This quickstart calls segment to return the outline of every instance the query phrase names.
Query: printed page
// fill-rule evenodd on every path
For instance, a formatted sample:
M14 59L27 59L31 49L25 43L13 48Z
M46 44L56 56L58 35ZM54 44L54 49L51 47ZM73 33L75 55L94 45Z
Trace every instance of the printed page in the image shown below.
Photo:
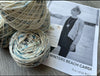
M53 68L61 71L68 74L73 75L97 75L97 52L99 30L99 9L83 5L75 3L74 3L67 1L52 1L49 6L49 9L51 17L51 28L49 33L49 37L51 44L52 49L50 54L49 55L48 59L42 64L44 64Z

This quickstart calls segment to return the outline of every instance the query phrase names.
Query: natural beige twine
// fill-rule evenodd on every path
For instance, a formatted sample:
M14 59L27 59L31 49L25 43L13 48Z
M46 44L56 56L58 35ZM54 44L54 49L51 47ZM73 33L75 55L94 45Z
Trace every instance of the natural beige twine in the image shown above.
M30 33L26 33L16 32L12 37L10 43L9 50L10 48L10 53L11 55L18 65L26 67L34 67L40 64L46 59L48 55L50 50L50 46L49 42L48 37L43 31L38 30Z
M13 33L14 34L16 31L17 30L15 30L6 23L5 23L3 18L2 18L0 14L0 47L5 48L7 48L9 43L9 41Z
M48 14L48 11L46 6L46 2L47 1L43 0L38 1L40 0L35 0L33 1L23 1L11 2L1 3L0 8L1 6L1 14L6 22L7 23L12 27L19 31L25 31L23 32L30 31L31 31L41 28L41 27L45 22L46 18Z

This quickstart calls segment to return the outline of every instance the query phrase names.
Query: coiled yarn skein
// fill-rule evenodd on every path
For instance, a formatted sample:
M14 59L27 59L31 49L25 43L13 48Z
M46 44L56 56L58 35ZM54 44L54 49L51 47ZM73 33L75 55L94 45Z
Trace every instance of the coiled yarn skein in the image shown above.
M0 7L2 7L1 10L1 14L6 22L7 23L12 27L17 30L20 31L24 32L29 31L37 30L38 29L42 26L46 19L48 12L46 5L46 1L44 0L39 0L41 1L37 0L33 0L35 1L19 1L15 2L17 1L10 3L9 1L8 4L6 3L3 4L2 1Z
M32 32L34 33L26 33L16 32L12 37L10 43L9 50L10 48L10 53L11 55L18 65L25 67L34 67L40 64L46 59L48 55L50 50L50 46L48 38L46 34L42 31L37 30L37 31Z

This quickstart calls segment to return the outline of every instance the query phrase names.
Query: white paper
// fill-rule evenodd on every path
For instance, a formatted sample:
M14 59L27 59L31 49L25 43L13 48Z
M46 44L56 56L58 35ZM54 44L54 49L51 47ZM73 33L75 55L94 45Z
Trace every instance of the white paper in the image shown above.
M51 25L49 26L51 26L50 30L48 34L51 46L56 47L58 46L59 38L62 30L62 26L61 25L53 24Z
M48 59L42 64L44 64L53 68L61 71L68 74L73 75L97 75L97 52L98 44L99 28L99 9L83 5L79 4L66 1L52 1L50 5L49 6L49 10L51 14L51 26L55 27L55 28L59 26L60 27L61 25L62 29L62 30L61 29L58 33L58 29L56 29L52 31L51 30L51 34L49 34L50 38L51 46L56 47L49 55ZM81 37L78 42L76 46L75 52L73 52L69 51L68 55L65 57L59 55L59 54L61 47L58 46L59 40L62 33L61 32L63 29L65 23L65 22L62 17L63 15L63 17L67 17L71 16L71 9L72 9L77 6L80 7L81 11L81 13L78 17L78 19L81 19L84 23L84 27L82 31ZM77 26L76 24L75 26ZM74 43L74 40L73 41Z

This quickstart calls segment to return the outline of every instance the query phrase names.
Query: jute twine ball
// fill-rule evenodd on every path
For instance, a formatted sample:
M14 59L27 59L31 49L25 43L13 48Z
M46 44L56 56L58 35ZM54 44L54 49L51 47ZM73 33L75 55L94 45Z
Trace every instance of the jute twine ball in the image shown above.
M0 47L5 48L7 48L9 44L10 39L13 33L14 34L16 31L17 30L15 30L7 24L5 23L3 18L2 18L0 14Z
M2 1L0 6L1 8L1 14L5 20L6 22L7 23L12 27L17 30L20 31L26 32L27 31L32 31L38 29L42 26L46 19L48 12L46 5L46 1L44 0L39 0L41 1L37 0L33 0L35 1L23 1L11 2L13 3L9 2L7 3L9 4L5 3L3 5Z
M19 66L26 67L34 67L40 64L46 59L48 55L50 50L50 46L49 41L47 35L42 31L39 30L35 31L31 33L26 33L16 32L12 37L10 43L9 50L10 48L10 53L13 58Z

